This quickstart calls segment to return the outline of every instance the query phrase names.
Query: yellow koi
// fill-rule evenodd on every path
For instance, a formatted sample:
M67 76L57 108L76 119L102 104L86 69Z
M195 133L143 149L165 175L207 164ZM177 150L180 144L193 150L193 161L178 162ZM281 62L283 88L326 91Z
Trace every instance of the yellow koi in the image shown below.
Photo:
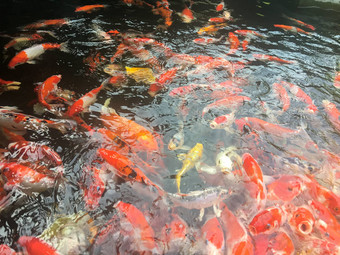
M178 172L176 175L176 181L178 189L178 193L182 193L180 192L180 188L181 176L194 167L197 162L202 158L203 150L203 145L199 143L198 143L186 154L180 154L179 157L181 157L183 161L183 163L182 167Z

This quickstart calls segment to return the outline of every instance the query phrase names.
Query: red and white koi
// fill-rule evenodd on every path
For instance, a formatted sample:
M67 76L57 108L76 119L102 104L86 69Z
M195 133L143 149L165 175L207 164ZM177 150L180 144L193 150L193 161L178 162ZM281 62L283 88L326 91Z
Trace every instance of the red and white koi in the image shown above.
M223 115L221 115L217 117L209 123L210 127L210 128L215 129L223 129L227 128L232 124L235 119L235 114L233 111L232 113Z
M16 255L17 253L12 249L8 246L4 244L1 244L0 247L0 254L5 255Z
M270 235L261 234L254 237L255 247L255 254L272 254L289 255L293 255L295 251L294 243L287 233L282 231L278 231Z
M204 225L203 225L201 229L202 237L204 238L206 246L204 252L206 254L214 254L216 255L221 254L219 255L225 254L225 243L223 230L217 218L213 217L206 221Z
M224 0L222 0L216 7L216 11L219 12L223 11L225 7L225 5Z
M58 87L57 86L61 79L61 75L53 75L37 86L36 90L38 95L38 101L49 110L53 109L52 108L52 107L48 102L47 104L46 100L50 95L52 93L58 89Z
M47 50L59 49L62 51L67 51L66 48L65 43L60 44L52 43L45 43L43 44L33 45L33 46L21 51L15 56L11 59L8 65L9 69L14 69L16 66L27 63L34 63L34 59L38 58L41 55Z
M309 32L307 32L302 29L298 28L294 26L290 26L277 24L274 24L274 26L282 29L286 31L289 31L297 33L302 33L308 35L309 35Z
M304 180L300 176L294 175L282 175L277 179L267 185L267 199L269 200L289 202L291 201L300 194L305 189Z
M295 61L291 61L282 59L275 56L268 55L262 54L253 54L253 58L254 57L259 60L264 61L270 61L277 62L283 64L294 64L297 62Z
M313 101L301 88L296 85L285 81L281 81L281 85L282 85L289 89L290 93L292 93L296 98L298 100L307 104L307 111L313 114L315 114L318 110L316 106L314 105Z
M237 51L240 44L238 37L233 33L231 32L229 32L228 36L228 40L230 44L230 49L228 53L228 55L231 54L235 54L236 50Z
M191 10L192 9L190 9L186 6L181 13L177 13L181 18L184 23L190 23L195 19L193 14Z
M197 38L192 41L195 43L201 45L206 45L213 44L217 43L221 41L223 37L221 37L217 39L215 38Z
M27 254L30 255L40 255L44 254L53 255L60 255L60 254L57 250L47 243L41 239L37 237L29 236L21 236L18 241L18 244L23 247Z
M240 96L234 95L236 96L230 96L223 99L218 100L213 103L210 104L203 108L202 113L202 118L209 110L213 109L226 108L234 110L241 106L244 102L252 100L249 97L245 96Z
M339 132L340 132L340 112L337 108L335 104L327 100L323 100L322 102L328 119L334 128Z
M333 85L335 86L333 87L340 88L340 72L338 72L340 71L336 72L334 79Z
M285 224L286 218L286 214L282 208L277 206L273 206L265 209L261 211L256 215L254 217L250 223L248 227L250 232L253 236L261 234L270 234L279 229L284 222Z
M243 224L239 220L228 208L222 201L219 206L222 211L220 218L222 228L226 231L225 236L226 249L227 255L239 254L247 254L251 255L254 254L254 247L251 239L247 232L247 231Z
M160 75L156 80L155 83L152 83L149 88L148 92L150 96L154 97L157 93L170 83L172 82L172 81L176 76L178 69L179 68L175 67L168 70L161 74Z
M278 83L274 83L273 86L273 90L275 93L277 97L281 102L282 104L282 112L284 112L288 110L290 106L290 99L287 92L284 87L280 84Z
M246 181L246 186L249 192L250 196L256 200L256 204L258 210L264 207L266 203L267 193L266 187L265 187L263 179L263 174L261 169L258 163L249 153L245 153L242 157L243 164L243 168L247 175L249 179L250 183Z
M67 116L72 117L77 115L87 110L88 110L89 106L96 102L98 94L104 87L107 83L107 80L105 80L100 86L88 92L83 96L72 104L68 109L68 110L66 113Z

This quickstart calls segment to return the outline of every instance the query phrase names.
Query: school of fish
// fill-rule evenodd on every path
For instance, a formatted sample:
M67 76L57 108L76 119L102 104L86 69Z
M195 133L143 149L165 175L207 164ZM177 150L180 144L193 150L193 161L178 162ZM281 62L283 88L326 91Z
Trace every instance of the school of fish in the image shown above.
M224 45L226 54L218 56L186 54L152 35L116 29L115 24L111 24L112 29L105 31L98 22L91 27L97 39L112 47L114 52L109 56L95 49L82 59L90 74L101 73L101 80L82 93L69 90L63 79L63 73L54 73L32 85L36 98L29 106L29 114L14 106L0 106L0 215L12 215L16 209L38 200L42 196L58 199L58 193L69 187L80 204L66 215L55 215L44 228L30 235L20 231L0 246L0 254L229 254L237 255L244 254L340 254L340 153L314 141L308 133L304 122L293 126L280 122L278 118L299 107L298 111L309 119L323 113L334 133L340 134L340 105L326 98L318 104L301 87L290 80L278 79L269 86L276 109L270 108L266 102L254 97L246 90L251 84L241 73L246 66L298 65L299 59L286 59L263 52L253 52L251 45L270 36L259 30L234 29L232 13L224 1L209 1L216 17L196 16L194 1L183 1L182 10L173 10L171 1L123 0L116 3L84 5L76 8L73 14L85 17L107 11L115 4L122 8L140 8L156 17L161 17L156 30L166 31L179 21L188 24L204 18L207 24L195 30L196 38L191 42L204 49L212 45ZM60 51L61 55L72 54L72 39L59 42L57 32L60 28L73 25L73 17L50 20L41 20L20 28L20 32L4 45L8 70L24 70L27 66L48 60L48 51ZM111 97L112 93L122 93L131 83L141 85L147 98L156 102L159 98L174 102L172 110L179 121L170 123L178 132L169 136L138 116L124 113ZM30 140L32 134L51 134L59 139L66 138L87 143L74 159L79 163L74 169L66 159L65 150L42 141ZM291 33L295 36L313 36L315 26L285 15L286 24L273 24L272 29L280 34ZM20 80L12 81L9 77L0 77L0 93L20 95L23 84ZM188 141L188 133L198 131L201 125L220 136L220 144L214 144L198 133ZM252 58L236 62L229 57L246 51L251 52ZM332 77L335 88L339 88L339 69ZM198 124L193 131L190 116L193 112ZM190 186L191 178L198 178L202 184ZM232 143L223 142L224 136L232 137ZM169 168L169 160L179 168ZM254 112L246 111L247 107L255 108ZM132 55L135 62L127 62Z

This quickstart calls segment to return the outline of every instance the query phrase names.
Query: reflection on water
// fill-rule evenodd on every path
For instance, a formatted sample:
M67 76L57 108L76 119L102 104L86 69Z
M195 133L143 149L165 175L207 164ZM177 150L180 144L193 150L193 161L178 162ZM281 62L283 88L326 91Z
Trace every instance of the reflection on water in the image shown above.
M168 1L125 1L101 3L76 12L76 7L85 5L79 1L33 1L30 5L23 1L4 1L0 5L8 11L2 18L0 43L3 48L1 67L0 123L1 133L0 242L18 251L26 249L29 254L34 254L34 243L38 241L46 252L56 249L62 254L237 254L247 252L251 254L338 254L340 245L339 132L339 25L335 11L312 8L291 9L274 2L257 4L251 1ZM26 57L18 57L18 52L25 49Z

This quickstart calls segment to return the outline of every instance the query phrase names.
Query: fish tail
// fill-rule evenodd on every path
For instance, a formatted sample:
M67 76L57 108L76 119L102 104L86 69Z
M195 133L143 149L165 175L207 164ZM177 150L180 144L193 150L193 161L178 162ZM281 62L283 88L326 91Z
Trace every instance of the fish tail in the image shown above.
M60 51L64 52L69 53L70 51L68 47L68 41L61 43L60 46Z

